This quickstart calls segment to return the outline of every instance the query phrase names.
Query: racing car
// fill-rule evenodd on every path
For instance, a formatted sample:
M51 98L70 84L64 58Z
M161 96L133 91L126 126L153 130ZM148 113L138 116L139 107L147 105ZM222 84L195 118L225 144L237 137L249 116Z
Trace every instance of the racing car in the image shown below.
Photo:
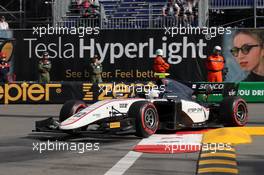
M97 131L103 133L107 132L122 133L133 132L136 136L146 138L160 130L175 130L185 128L193 128L210 127L214 125L231 126L243 126L247 123L248 117L248 111L246 102L241 98L237 96L230 96L224 97L220 103L213 103L206 100L198 100L193 89L184 84L171 79L164 78L159 81L158 85L163 86L162 90L160 89L151 90L147 93L139 94L135 98L115 99L99 101L91 105L87 106L85 102L78 100L72 100L68 101L62 106L58 120L51 118L39 121L36 122L36 127L35 131L42 132L63 132L71 134L77 134L90 131L93 132ZM213 89L207 88L205 95L207 97Z

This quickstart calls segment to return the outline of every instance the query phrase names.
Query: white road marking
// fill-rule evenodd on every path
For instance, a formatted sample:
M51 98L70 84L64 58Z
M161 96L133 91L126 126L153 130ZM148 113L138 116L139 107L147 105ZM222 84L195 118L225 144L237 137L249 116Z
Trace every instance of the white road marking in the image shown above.
M129 151L126 155L115 164L112 168L107 171L104 175L121 175L125 173L125 171L127 171L134 163L143 153L131 151Z
M202 139L203 134L183 134L185 135L179 134L170 134L166 135L162 134L154 134L147 138L142 139L138 144L139 145L157 145L178 144L200 144Z

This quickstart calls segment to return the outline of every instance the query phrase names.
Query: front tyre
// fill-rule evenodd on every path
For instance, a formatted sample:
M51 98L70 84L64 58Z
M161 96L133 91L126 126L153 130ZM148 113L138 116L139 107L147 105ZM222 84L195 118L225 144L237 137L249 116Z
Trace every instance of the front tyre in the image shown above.
M241 98L239 97L228 97L224 98L220 105L221 115L222 118L224 123L224 126L243 126L247 124L248 118L248 111L246 102Z
M75 114L87 107L86 103L80 100L68 100L70 101L66 101L60 111L59 121L62 122L70 117ZM86 130L86 126L72 130L67 130L63 131L65 132L72 135L79 135L79 132L82 131Z
M66 101L60 111L59 121L62 122L78 112L87 107L86 103L80 100L68 100L70 101Z
M157 131L159 124L159 119L158 114L156 108L151 102L144 101L140 101L132 104L128 112L128 116L135 119L136 136L146 138L153 134Z

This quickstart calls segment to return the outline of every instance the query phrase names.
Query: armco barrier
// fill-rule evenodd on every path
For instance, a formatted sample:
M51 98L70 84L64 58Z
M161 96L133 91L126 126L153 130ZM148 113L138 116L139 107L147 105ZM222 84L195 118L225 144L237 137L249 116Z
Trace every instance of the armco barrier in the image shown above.
M124 82L118 83L106 83L94 84L86 82L65 82L46 84L33 83L23 82L18 83L0 84L0 104L36 104L34 103L43 104L63 104L66 100L77 99L82 100L88 103L93 103L99 100L103 100L117 98L124 98L133 97L136 92L142 92L147 90L150 88L156 88L153 82L123 83ZM264 102L264 82L259 82L255 83L251 82L242 82L238 84L238 95L245 99L248 102ZM208 101L219 102L223 98L221 94L213 94L209 96ZM194 89L204 89L207 83L192 83L188 85ZM213 87L222 89L224 84L225 86L231 83L211 83ZM231 91L228 91L229 95L234 95L232 88ZM117 92L121 92L121 95Z

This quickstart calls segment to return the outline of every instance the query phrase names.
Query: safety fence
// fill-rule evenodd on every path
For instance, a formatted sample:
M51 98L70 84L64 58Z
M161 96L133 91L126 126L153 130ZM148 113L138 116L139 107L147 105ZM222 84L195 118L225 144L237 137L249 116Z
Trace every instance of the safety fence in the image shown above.
M209 0L209 8L212 9L240 9L249 8L253 8L254 4L256 3L257 8L263 8L264 6L264 0Z
M161 1L162 2L153 2L143 1L138 3L132 2L118 2L110 1L110 4L101 1L100 11L100 15L96 16L92 15L92 18L83 16L79 8L78 13L71 9L68 15L60 19L62 20L56 23L62 27L77 27L82 26L95 27L99 27L102 29L139 29L137 28L149 29L164 28L164 26L168 27L177 26L198 26L198 17L197 8L191 15L186 8L188 8L186 4L184 4L185 11L177 16L170 10L168 16L162 16L162 10L166 3Z
M160 29L166 27L172 27L181 26L185 27L192 26L197 26L198 22L197 17L193 16L184 16L178 17L172 16L168 16L164 17L163 16L153 19L138 19L134 17L123 17L117 18L117 17L109 19L91 18L70 17L64 18L64 20L59 22L57 26L64 27L99 27L102 29Z

